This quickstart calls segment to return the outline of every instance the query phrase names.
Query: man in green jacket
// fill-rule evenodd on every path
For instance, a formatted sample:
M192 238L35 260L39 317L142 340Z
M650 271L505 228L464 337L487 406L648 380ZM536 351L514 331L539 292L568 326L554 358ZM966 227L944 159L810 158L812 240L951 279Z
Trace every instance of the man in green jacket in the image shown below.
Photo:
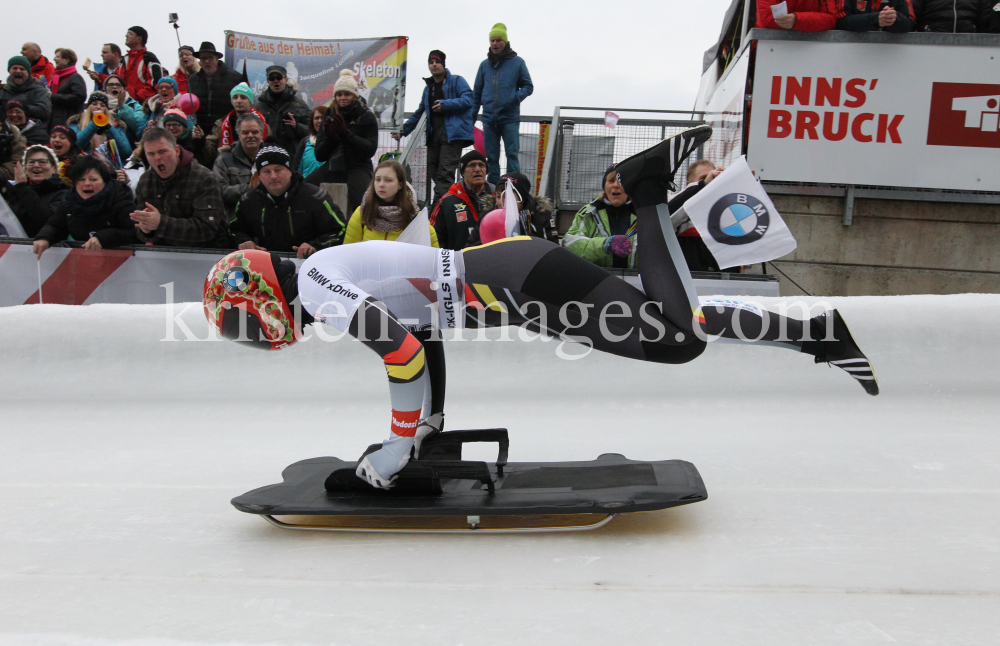
M636 243L634 233L630 237L629 230L636 218L632 202L618 181L614 164L607 169L603 179L601 195L594 201L579 210L561 244L575 254L602 267L625 268L634 268L636 260Z

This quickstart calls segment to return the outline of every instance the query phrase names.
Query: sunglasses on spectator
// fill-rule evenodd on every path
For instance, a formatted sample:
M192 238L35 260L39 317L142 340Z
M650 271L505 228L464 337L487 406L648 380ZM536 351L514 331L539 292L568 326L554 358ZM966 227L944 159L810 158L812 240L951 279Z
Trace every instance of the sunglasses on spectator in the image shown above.
M270 75L267 80L270 81L279 81L285 78L285 77L278 75Z

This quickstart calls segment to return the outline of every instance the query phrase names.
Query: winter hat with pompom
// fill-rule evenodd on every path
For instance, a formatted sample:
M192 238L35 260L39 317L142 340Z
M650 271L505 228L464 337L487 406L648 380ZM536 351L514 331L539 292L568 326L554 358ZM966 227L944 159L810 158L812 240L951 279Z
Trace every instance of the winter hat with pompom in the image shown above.
M341 91L346 91L356 96L359 96L358 88L358 84L350 70L345 69L340 71L340 76L334 86L334 93Z

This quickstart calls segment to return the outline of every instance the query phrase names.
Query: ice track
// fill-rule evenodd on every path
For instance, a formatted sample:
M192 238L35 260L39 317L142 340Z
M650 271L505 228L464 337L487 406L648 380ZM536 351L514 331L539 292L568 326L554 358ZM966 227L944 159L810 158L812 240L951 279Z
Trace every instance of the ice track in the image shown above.
M650 459L684 458L697 464L710 491L708 501L663 512L623 517L593 533L519 536L364 536L283 532L229 506L232 496L279 479L284 465L321 454L352 458L387 432L388 396L382 362L356 342L309 342L282 353L258 353L221 342L166 342L164 306L31 306L0 309L3 386L0 401L0 490L5 508L0 533L0 646L163 646L183 644L618 644L774 645L837 644L979 645L1000 643L1000 296L962 296L828 299L841 310L878 372L883 395L869 398L849 376L793 353L772 348L714 345L696 362L681 367L643 364L596 353L572 363L555 358L555 342L449 343L448 428L509 427L512 461L591 459L606 451ZM199 306L179 317L201 339L208 334Z

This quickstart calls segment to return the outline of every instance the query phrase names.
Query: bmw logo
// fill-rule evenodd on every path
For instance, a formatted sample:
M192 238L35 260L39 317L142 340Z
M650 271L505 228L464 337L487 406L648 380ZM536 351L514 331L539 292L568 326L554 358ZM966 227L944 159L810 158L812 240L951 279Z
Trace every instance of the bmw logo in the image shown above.
M720 198L710 209L708 220L709 233L718 242L729 245L739 245L750 244L759 240L764 236L769 226L769 213L763 203L751 195L739 193L733 193Z
M249 273L244 267L233 267L227 270L223 278L223 285L227 292L240 293L245 291L249 284Z

